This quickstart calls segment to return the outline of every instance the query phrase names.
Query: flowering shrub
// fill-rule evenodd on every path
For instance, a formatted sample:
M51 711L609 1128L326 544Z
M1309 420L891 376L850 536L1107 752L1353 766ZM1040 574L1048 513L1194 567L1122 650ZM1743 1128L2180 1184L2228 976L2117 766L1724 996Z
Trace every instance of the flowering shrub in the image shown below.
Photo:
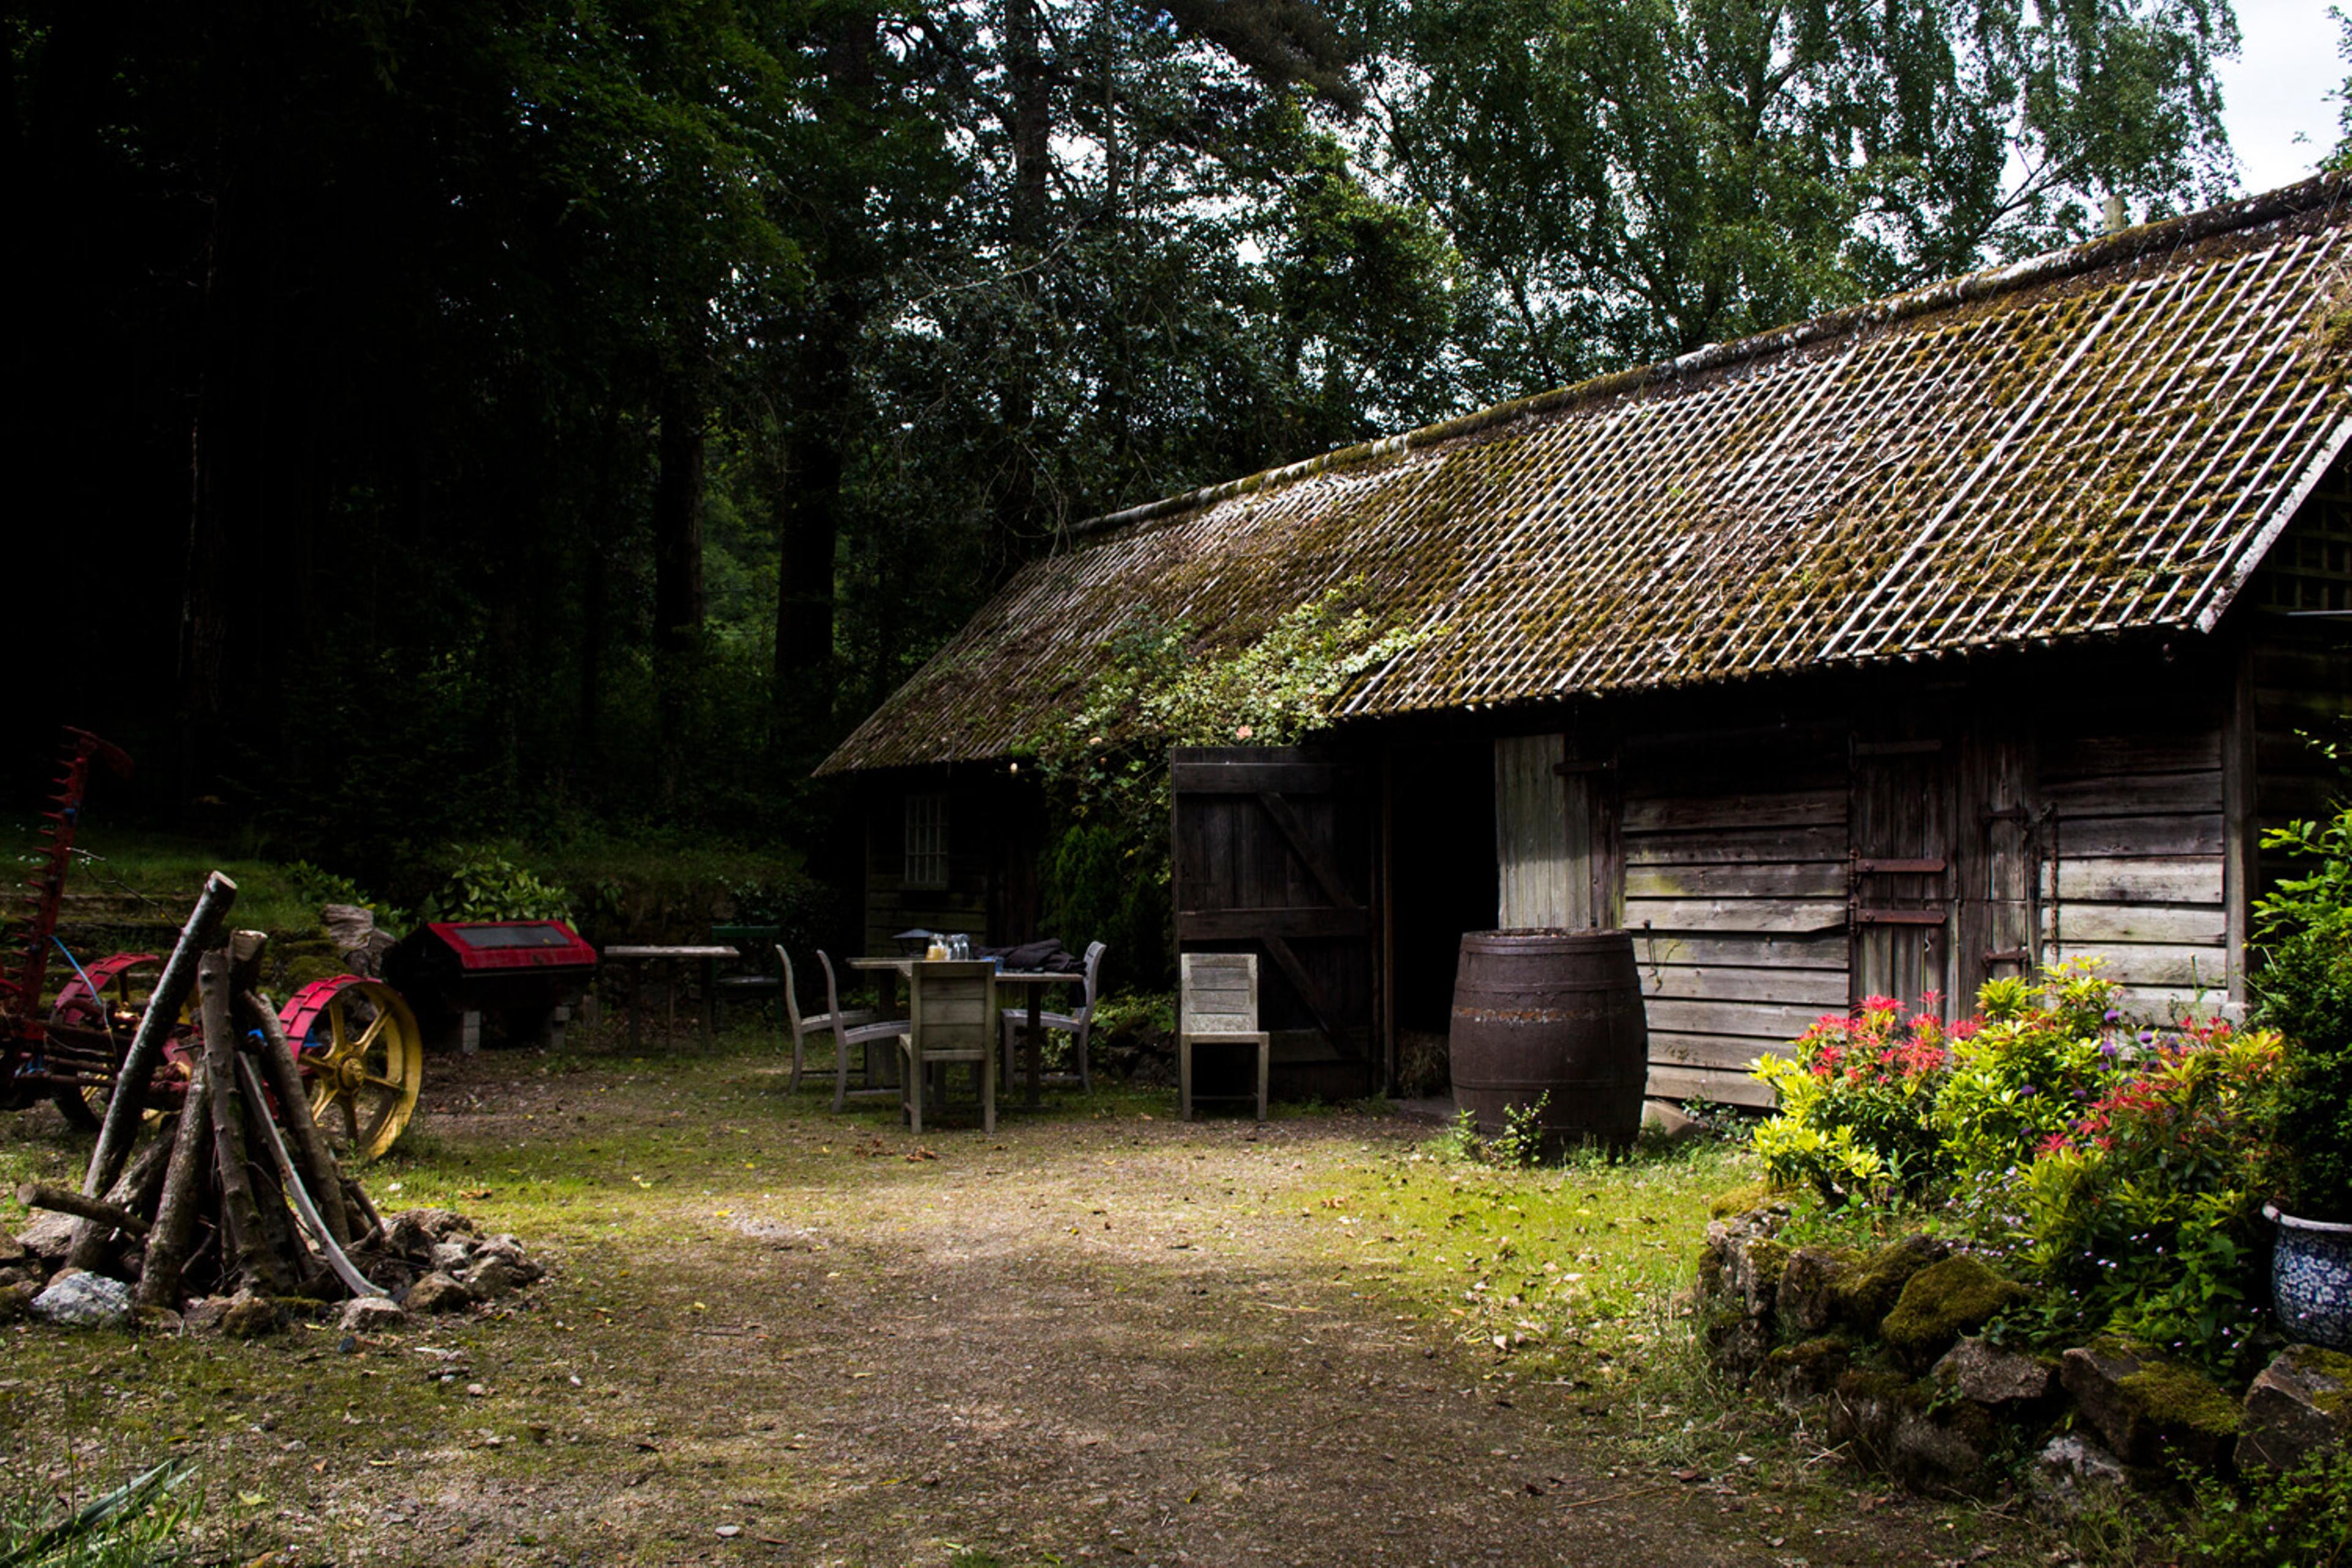
M2049 1287L2039 1310L2049 1337L2073 1340L2103 1331L2164 1346L2220 1370L2230 1370L2256 1328L2263 1295L2256 1221L2284 1046L2275 1031L2210 1023L2143 1047L2108 1077L2102 1090L2068 1126L2047 1136L2024 1173L2021 1246L2034 1276Z
M1851 1017L1823 1017L1795 1042L1792 1058L1766 1057L1756 1071L1779 1092L1780 1112L1758 1129L1755 1144L1775 1183L1811 1185L1832 1205L1906 1197L1946 1199L1978 1248L2044 1288L2025 1314L2032 1338L2073 1342L2105 1331L2162 1345L2220 1370L2240 1359L2261 1310L2258 1214L2285 1051L2278 1032L2204 1021L2137 1030L2116 1007L2117 989L2085 963L2048 970L2039 982L1994 981L1980 991L1979 1016L1944 1026L1927 998L1916 1014L1886 998L1871 998Z
M1952 1035L1973 1025L1947 1027L1932 1010L1909 1013L1892 997L1871 997L1852 1016L1824 1016L1794 1042L1792 1059L1766 1055L1754 1070L1779 1093L1780 1114L1758 1128L1755 1144L1775 1183L1811 1184L1831 1202L1917 1190L1938 1173L1941 1150L1928 1121L1948 1058Z
M2102 978L2093 965L2070 961L2047 973L2039 989L2021 978L1991 981L1979 991L1979 1018L1953 1026L1953 1068L1943 1084L1930 1119L1950 1168L1958 1174L2005 1173L2026 1163L2046 1141L2068 1129L2099 1094L2119 1061L2137 1053L2119 1028L2120 1015L2113 1006L2117 987Z

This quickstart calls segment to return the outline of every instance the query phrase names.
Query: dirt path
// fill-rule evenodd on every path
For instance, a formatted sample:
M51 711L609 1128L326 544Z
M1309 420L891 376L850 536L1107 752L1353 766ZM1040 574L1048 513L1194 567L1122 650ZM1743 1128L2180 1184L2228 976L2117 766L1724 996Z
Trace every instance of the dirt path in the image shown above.
M1759 1469L1681 1479L1622 1442L1623 1417L1581 1390L1505 1376L1465 1353L1391 1287L1361 1283L1301 1200L1338 1163L1424 1131L1354 1117L1188 1127L1136 1114L1010 1122L992 1142L970 1130L929 1134L930 1160L893 1129L851 1127L759 1084L748 1091L523 1078L493 1064L478 1084L449 1084L400 1203L442 1184L494 1224L541 1227L558 1273L532 1309L501 1322L451 1324L338 1352L318 1331L267 1346L158 1341L52 1371L89 1385L78 1399L40 1392L25 1376L55 1351L18 1356L2 1413L32 1453L52 1426L109 1424L106 1462L206 1452L215 1498L254 1499L231 1536L239 1550L286 1542L285 1562L1022 1564L1095 1559L1161 1564L1808 1564L1952 1562L1979 1525L1936 1510L1778 1488ZM533 1184L522 1213L501 1203L499 1165ZM189 1404L227 1406L205 1436L189 1432ZM615 1118L635 1121L654 1142L616 1138Z

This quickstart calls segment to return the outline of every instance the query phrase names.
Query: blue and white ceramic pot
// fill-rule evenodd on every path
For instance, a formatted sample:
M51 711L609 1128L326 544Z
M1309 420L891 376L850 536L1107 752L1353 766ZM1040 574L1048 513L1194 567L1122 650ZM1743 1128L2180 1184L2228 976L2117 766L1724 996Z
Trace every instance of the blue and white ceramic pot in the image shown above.
M2303 1219L2266 1205L2263 1213L2278 1226L2272 1275L2273 1307L2284 1329L2293 1339L2332 1349L2352 1352L2352 1224L2336 1224Z

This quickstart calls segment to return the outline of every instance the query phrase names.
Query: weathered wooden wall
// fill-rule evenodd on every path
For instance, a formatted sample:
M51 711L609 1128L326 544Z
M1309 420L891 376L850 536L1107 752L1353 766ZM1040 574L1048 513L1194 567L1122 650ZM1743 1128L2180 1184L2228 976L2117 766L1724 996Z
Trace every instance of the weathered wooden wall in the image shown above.
M2155 669L2140 693L2119 694L2095 708L2061 709L2045 720L2033 775L2040 805L2041 931L2043 962L2098 957L2107 976L2124 984L2126 1007L2160 1016L2176 1008L2229 1002L2231 981L2223 748L2227 673L2201 661L2176 673ZM2144 692L2159 682L2169 689L2161 706L2146 702Z
M1769 1091L1747 1075L1759 1053L1783 1045L1824 1011L1843 1009L1849 993L1846 910L1847 792L1843 727L1829 721L1717 729L1708 725L1643 733L1630 723L1621 748L1623 923L1633 933L1649 1016L1653 1094L1678 1099L1698 1096L1734 1103L1764 1104Z

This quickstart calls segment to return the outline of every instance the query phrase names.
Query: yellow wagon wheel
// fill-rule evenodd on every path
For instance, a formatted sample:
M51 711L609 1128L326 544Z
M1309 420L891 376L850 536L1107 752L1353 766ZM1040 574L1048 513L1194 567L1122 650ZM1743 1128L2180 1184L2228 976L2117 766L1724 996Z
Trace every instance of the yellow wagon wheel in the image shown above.
M383 982L350 975L318 981L298 992L281 1011L281 1021L310 1088L311 1110L323 1131L342 1142L358 1161L373 1160L390 1149L408 1124L420 1094L424 1060L421 1035L413 1013L396 991Z

